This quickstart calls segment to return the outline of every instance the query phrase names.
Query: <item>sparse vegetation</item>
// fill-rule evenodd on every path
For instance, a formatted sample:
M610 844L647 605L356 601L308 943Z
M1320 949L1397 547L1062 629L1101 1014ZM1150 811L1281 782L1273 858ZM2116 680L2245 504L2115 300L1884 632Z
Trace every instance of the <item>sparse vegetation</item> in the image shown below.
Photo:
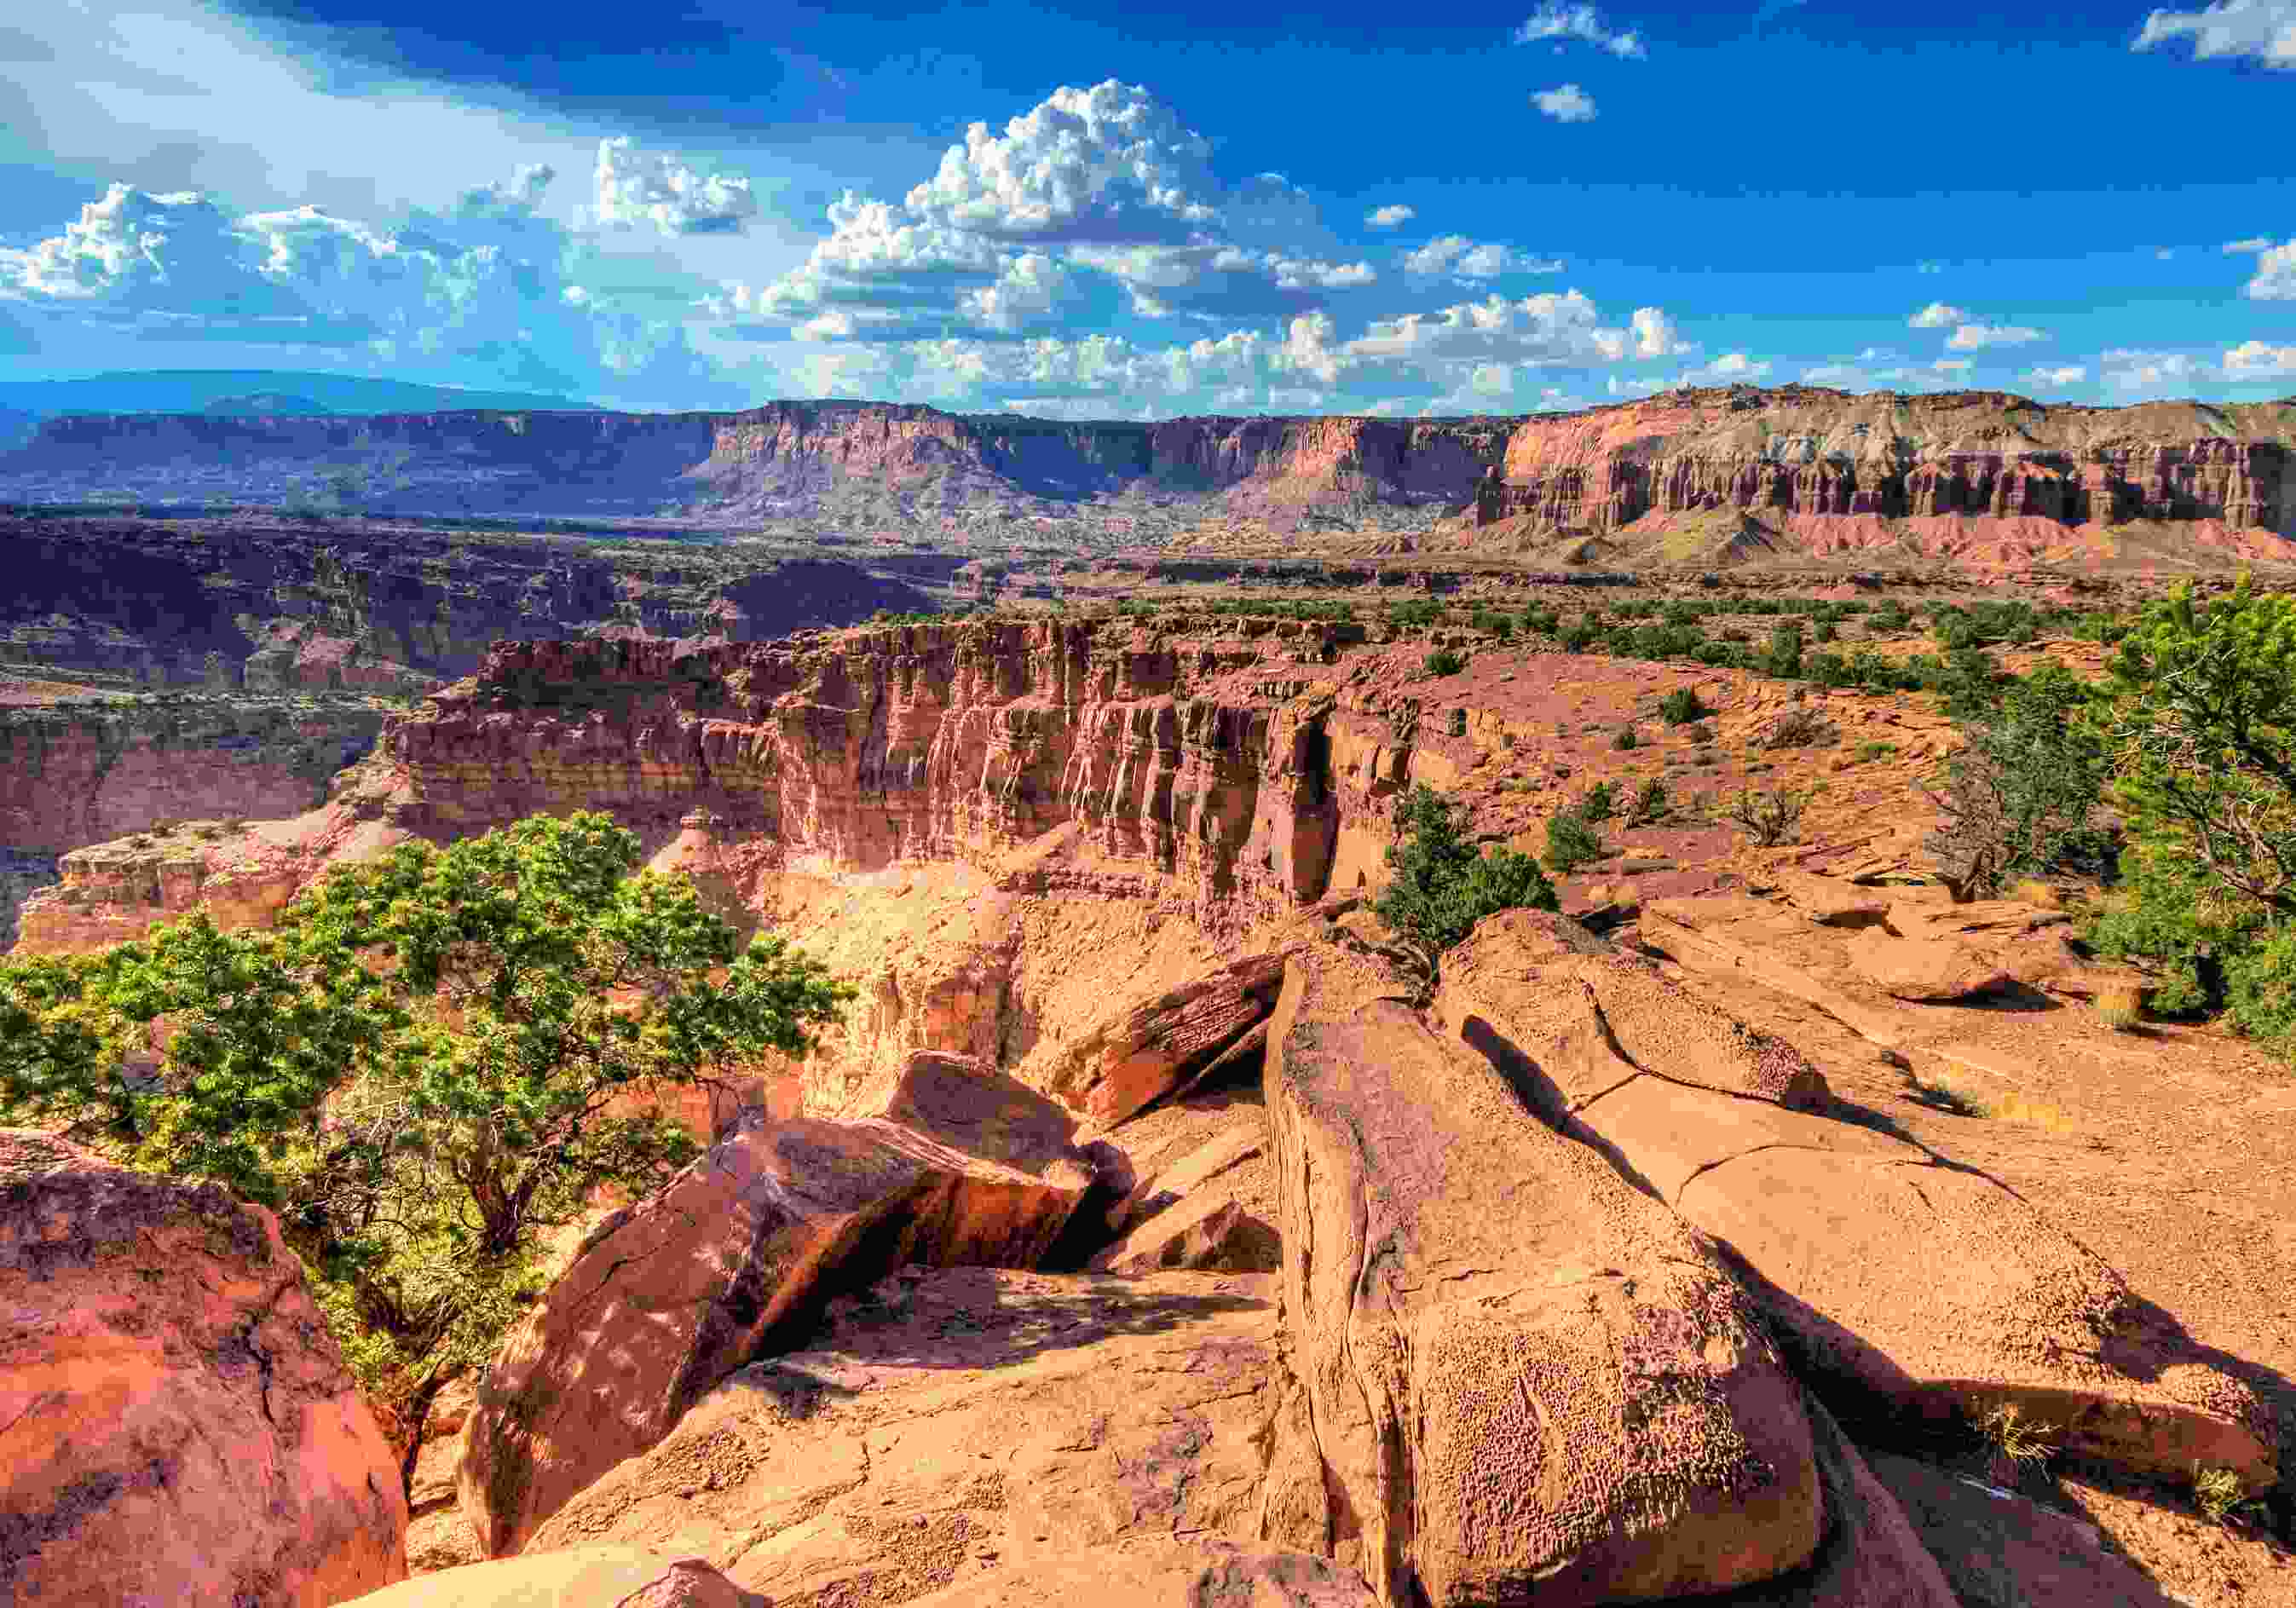
M1988 1409L1978 1423L1977 1429L1996 1453L2015 1464L2043 1464L2056 1452L2059 1427L2046 1421L2027 1417L2018 1405L2005 1401Z
M1466 668L1468 660L1464 655L1450 649L1439 649L1428 654L1423 661L1423 669L1427 677L1439 678L1458 674Z
M1702 702L1693 688L1681 687L1670 691L1660 701L1659 708L1660 718L1669 726L1687 726L1703 719L1713 712Z
M1398 840L1385 857L1394 874L1374 904L1381 919L1418 949L1432 969L1441 954L1465 938L1479 920L1503 908L1527 907L1553 911L1559 907L1554 890L1530 856L1502 847L1481 852L1464 836L1458 806L1423 783L1414 787L1398 806Z
M1896 743L1882 741L1871 741L1861 744L1854 751L1854 757L1859 763L1870 763L1894 756L1898 751Z
M2090 690L2069 673L2053 665L2011 689L1992 711L1964 726L1964 746L1948 761L1941 787L1925 792L1939 811L1939 826L1924 841L1956 900L1989 897L2015 872L2052 870L2068 865L2098 867L2110 852L2093 825L2105 775L2105 747L2085 718L2093 701Z
M1610 852L1593 826L1584 816L1568 808L1550 817L1546 829L1546 864L1550 869L1567 874L1581 866L1606 858Z
M2093 997L2094 1010L2100 1021L2117 1032L2131 1030L2142 1022L2144 1013L2144 989L2140 984L2128 980L2110 980L2098 984Z
M1616 751L1631 751L1638 746L1638 739L1636 728L1630 724L1619 728L1613 736L1612 746Z
M1636 794L1628 814L1628 825L1646 826L1665 819L1671 808L1669 791L1662 779L1652 777L1644 782Z
M2243 1506L2249 1505L2245 1486L2235 1470L2223 1467L2204 1467L2195 1462L2193 1470L2193 1491L2194 1505L2210 1522L2222 1525Z
M1758 792L1750 786L1742 789L1726 807L1726 817L1744 831L1758 847L1775 847L1795 841L1808 795L1787 787L1773 787Z

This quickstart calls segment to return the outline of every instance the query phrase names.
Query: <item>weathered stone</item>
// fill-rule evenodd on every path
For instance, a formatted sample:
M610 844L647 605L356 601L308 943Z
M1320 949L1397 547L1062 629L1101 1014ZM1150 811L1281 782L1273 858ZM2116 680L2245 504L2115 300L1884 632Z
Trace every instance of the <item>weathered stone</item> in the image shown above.
M1900 939L1880 928L1869 928L1855 933L1844 945L1843 955L1855 973L1892 997L1919 1002L1952 1001L1997 989L2011 981L2010 972L1984 952L1968 944L1947 938Z
M1559 1136L1529 1113L1497 1071L1432 1032L1398 997L1408 987L1389 966L1333 940L1294 957L1273 1025L1267 1079L1284 1227L1284 1310L1292 1360L1313 1403L1313 1429L1335 1491L1341 1558L1357 1558L1383 1603L1449 1604L1529 1598L1568 1605L1726 1589L1775 1577L1807 1562L1819 1538L1823 1509L1800 1391L1764 1340L1750 1303L1686 1225L1627 1185L1594 1151Z
M656 1446L605 1473L537 1530L529 1550L609 1541L709 1558L739 1585L780 1601L897 1604L949 1583L974 1581L996 1567L1183 1532L1250 1543L1260 1533L1269 1432L1286 1378L1277 1358L1272 1278L1165 1273L1136 1279L972 1269L902 1269L864 1298L839 1302L808 1350L750 1365L722 1382Z
M1278 953L1250 956L1127 1011L1083 1039L1052 1078L1049 1091L1101 1124L1115 1124L1173 1089L1266 1020L1283 980L1283 957Z
M1082 1602L1102 1608L1372 1608L1374 1601L1359 1577L1321 1558L1293 1553L1183 1540L1161 1540L1037 1560L916 1600L916 1608L1074 1608Z
M1056 1240L1082 1191L968 1155L889 1122L774 1121L755 1112L658 1194L617 1212L600 1226L496 1357L466 1429L460 1498L487 1553L496 1557L520 1549L535 1526L605 1471L654 1445L712 1385L745 1362L800 1338L830 1296L865 1285L899 1263L1032 1267Z
M1906 1457L1875 1455L1869 1458L1874 1475L1891 1493L1940 1566L1963 1608L2088 1608L2106 1603L2127 1608L2171 1608L2175 1602L2129 1561L2103 1550L2098 1530L2087 1523L2023 1497Z
M357 1608L755 1608L754 1600L734 1588L718 1571L697 1559L667 1557L624 1546L589 1546L466 1564L430 1574L355 1599Z
M2003 1400L2066 1427L2068 1448L2150 1473L2181 1473L2196 1459L2267 1484L2276 1460L2270 1413L2248 1387L2218 1369L2100 1260L1992 1179L1875 1129L1698 1086L1711 1078L1712 1053L1697 1038L1644 1036L1629 1062L1582 983L1520 984L1555 952L1554 917L1513 911L1484 922L1447 962L1439 1007L1458 1033L1571 1135L1608 1157L1623 1176L1725 1243L1757 1279L1756 1290L1804 1370L1853 1387L1890 1411L1975 1416Z
M266 1608L316 1608L404 1579L407 1512L396 1457L365 1403L269 1212L241 1203L218 1185L181 1183L124 1170L43 1132L0 1130L0 1600L25 1604L242 1603Z

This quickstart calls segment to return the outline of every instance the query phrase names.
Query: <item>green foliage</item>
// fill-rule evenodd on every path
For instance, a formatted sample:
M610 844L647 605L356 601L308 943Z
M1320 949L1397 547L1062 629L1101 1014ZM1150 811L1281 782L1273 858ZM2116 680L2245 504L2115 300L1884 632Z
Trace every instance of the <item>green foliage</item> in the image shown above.
M1571 812L1582 820L1590 823L1599 823L1611 819L1617 814L1616 783L1605 780L1591 784Z
M1678 687L1665 695L1659 706L1660 717L1669 726L1678 726L1692 724L1714 712L1702 703L1694 688Z
M1725 806L1725 817L1745 831L1758 847L1772 847L1793 841L1810 794L1787 788L1773 788L1759 792L1750 787L1744 788Z
M1648 825L1664 819L1670 811L1671 806L1668 789L1662 779L1652 776L1641 785L1628 808L1628 820L1631 825Z
M1423 783L1414 787L1398 808L1399 841L1386 853L1393 875L1375 904L1380 917L1422 951L1431 961L1466 937L1479 919L1504 908L1527 907L1553 911L1559 907L1554 890L1530 856L1502 848L1481 853L1464 837L1458 807Z
M50 1124L144 1169L217 1180L275 1210L370 1389L416 1399L488 1350L532 1287L540 1232L571 1221L599 1188L648 1189L693 1157L696 1144L658 1103L674 1088L713 1086L768 1051L803 1055L816 1029L836 1019L852 990L776 939L741 945L732 926L704 908L689 880L641 872L638 840L601 814L529 821L441 849L419 842L331 874L289 908L273 931L225 933L200 915L100 955L0 964L0 1120ZM144 1066L155 1022L171 1029L159 1067Z
M1612 747L1622 751L1629 751L1637 748L1639 740L1635 727L1629 725L1620 727L1614 734Z
M2226 1012L2243 1034L2277 1046L2284 1052L2296 1047L2296 926L2274 926L2261 940L2229 955L2224 964Z
M1564 810L1549 818L1546 830L1546 863L1550 869L1566 874L1583 865L1606 858L1610 851L1586 816L1574 810Z
M1490 610L1478 608L1470 618L1472 628L1496 636L1503 642L1512 640L1515 622L1508 616Z
M2087 715L2094 700L2090 688L2061 667L2049 665L1999 692L1997 702L1964 727L1964 746L1948 760L1944 783L1931 797L1939 809L1939 828L1926 841L1950 887L1962 898L1991 896L2013 874L2044 873L2070 865L2100 868L2108 860L2108 848L2091 823L2100 803L2107 766L2105 748Z
M1427 675L1433 677L1441 677L1458 674L1466 667L1468 660L1464 655L1448 649L1439 649L1428 654L1423 661L1423 668Z
M1390 623L1398 628L1414 628L1432 626L1439 620L1443 613L1442 605L1432 600L1414 600L1390 604L1389 611Z

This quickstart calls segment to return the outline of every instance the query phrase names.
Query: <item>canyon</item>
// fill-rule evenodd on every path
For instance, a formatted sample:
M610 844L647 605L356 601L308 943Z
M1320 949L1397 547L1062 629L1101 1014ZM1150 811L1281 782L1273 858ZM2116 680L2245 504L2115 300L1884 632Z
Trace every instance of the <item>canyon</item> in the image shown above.
M405 1551L418 1588L480 1603L580 1565L611 1602L676 1575L676 1601L1021 1603L1056 1584L1161 1607L1276 1581L1267 1602L1473 1604L1540 1587L1557 1600L2004 1607L2052 1578L2136 1604L2267 1602L2286 1582L2274 1529L2181 1539L2191 1464L2226 1468L2284 1524L2296 1457L2295 1246L2272 1227L2296 1144L2284 1080L2204 1030L2163 1022L2136 1041L2093 1022L2062 913L2015 901L1952 907L1925 862L1908 784L1956 739L1927 701L1485 642L1448 674L1360 624L1172 612L1148 618L993 618L870 626L757 642L617 636L494 642L470 673L383 713L374 744L292 816L78 849L26 909L20 955L97 948L192 907L258 923L331 864L554 811L604 809L742 927L791 938L858 987L853 1010L805 1062L759 1069L767 1091L668 1192L601 1219L424 1458ZM1477 840L1525 847L1563 798L1657 774L1686 801L1677 817L1617 828L1606 857L1556 880L1567 913L1492 917L1431 979L1372 915L1400 792L1423 781L1467 806ZM1824 780L1793 844L1759 850L1687 800L1754 783L1779 761ZM2064 1430L2050 1474L1988 1468L1956 1430L2005 1400ZM1867 955L1881 940L1956 958L1980 997L1901 998ZM1918 1096L1948 1077L2062 1106L2059 1128L1952 1114ZM1833 737L1806 753L1762 748L1782 716L1816 700ZM2204 1129L2238 1179L2192 1197L2193 1144ZM1656 722L1658 702L1687 687L1713 712L1704 736ZM2034 1538L2013 1565L1977 1551L1991 1525Z
M29 440L0 456L0 503L331 505L341 512L471 517L501 513L658 519L696 529L741 529L788 538L918 537L975 553L1030 543L1095 552L1167 546L1327 548L1334 553L1457 551L1501 557L1597 537L1649 564L1832 560L1851 552L1984 567L2010 553L2076 564L2290 561L2296 535L2296 400L2227 406L2163 401L2121 408L2046 406L2004 392L1862 395L1796 385L1689 389L1570 414L1418 421L1361 417L1191 417L1154 423L1078 423L861 402L775 402L727 414L483 410L365 415L70 414L41 420ZM1744 515L1759 529L1700 546L1717 512Z

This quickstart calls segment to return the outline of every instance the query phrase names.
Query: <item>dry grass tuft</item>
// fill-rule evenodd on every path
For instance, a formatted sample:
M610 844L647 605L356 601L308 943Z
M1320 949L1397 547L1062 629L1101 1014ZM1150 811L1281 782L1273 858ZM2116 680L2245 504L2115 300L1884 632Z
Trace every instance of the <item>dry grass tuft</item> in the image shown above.
M2030 879L2019 882L2010 891L2010 898L2051 911L2063 909L2064 902L2062 893L2054 885L2038 880Z
M1997 1101L1983 1103L1981 1114L1997 1120L2017 1122L2041 1127L2054 1131L2068 1131L2076 1126L2071 1117L2061 1108L2050 1103L2031 1099L2022 1095L2012 1094Z
M2193 1488L2195 1505L2210 1522L2221 1524L2239 1508L2246 1504L2247 1493L2240 1476L2233 1469L2219 1467L2204 1468L2194 1463Z
M2057 1426L2043 1421L2024 1419L2021 1408L2013 1403L2001 1403L1988 1411L1977 1427L1998 1454L2016 1463L2043 1463L2056 1451Z
M2130 980L2114 979L2100 982L2095 989L2093 1003L2096 1015L2108 1027L2117 1031L2130 1031L2143 1021L2144 1003L2143 986Z

